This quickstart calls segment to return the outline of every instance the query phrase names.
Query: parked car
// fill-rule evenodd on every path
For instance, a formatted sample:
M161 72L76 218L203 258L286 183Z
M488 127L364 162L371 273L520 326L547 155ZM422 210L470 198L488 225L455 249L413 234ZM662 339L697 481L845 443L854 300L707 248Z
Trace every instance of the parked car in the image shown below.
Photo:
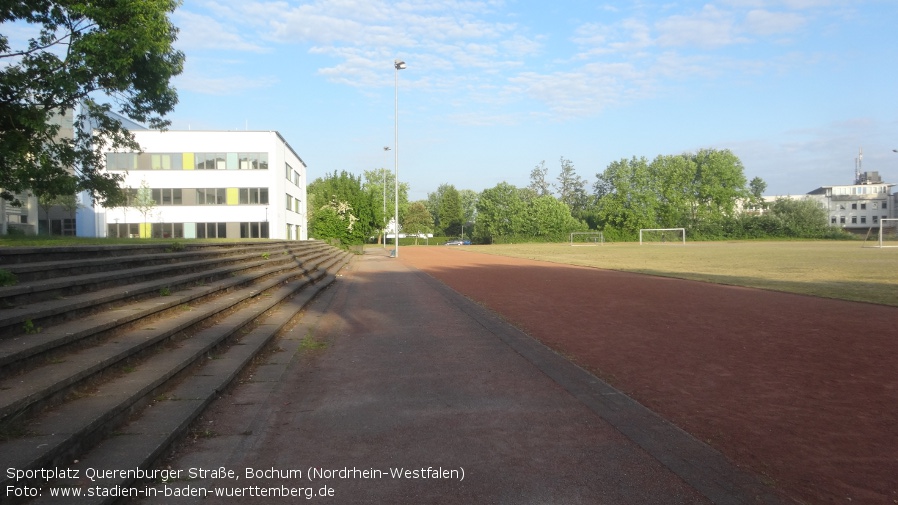
M444 243L444 245L465 245L463 240L457 239L453 239L455 240L450 240Z

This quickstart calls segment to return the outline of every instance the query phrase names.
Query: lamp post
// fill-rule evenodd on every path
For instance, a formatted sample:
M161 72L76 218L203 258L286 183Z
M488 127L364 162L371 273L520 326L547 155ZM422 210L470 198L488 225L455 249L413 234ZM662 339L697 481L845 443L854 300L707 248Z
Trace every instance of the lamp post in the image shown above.
M399 258L399 234L398 211L398 190L399 186L398 167L398 71L407 67L405 62L397 59L394 62L395 73L394 71L394 168L395 174L394 189L395 193L394 208L394 218L395 248L393 252L393 257Z
M383 147L385 158L384 163L382 168L383 182L383 205L382 232L383 236L382 245L385 250L386 237L385 239L386 225L386 153L392 149L387 146Z

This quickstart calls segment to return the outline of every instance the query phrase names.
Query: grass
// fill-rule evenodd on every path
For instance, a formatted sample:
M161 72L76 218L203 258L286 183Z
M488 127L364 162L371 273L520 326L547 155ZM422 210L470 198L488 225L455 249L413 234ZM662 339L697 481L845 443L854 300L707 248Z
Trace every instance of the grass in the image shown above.
M302 339L299 346L300 350L305 351L311 351L315 350L327 348L327 343L317 339L313 334L311 329L306 334Z
M140 239L124 238L102 238L40 235L34 236L2 235L0 239L0 248L5 247L61 247L85 245L123 245L146 244L167 244L169 253L185 250L185 244L212 243L255 242L265 242L269 239L174 239L168 238L150 239L144 238Z
M864 248L858 241L733 241L729 242L689 242L685 245L662 244L615 243L589 247L572 247L566 244L538 244L471 246L467 250L529 259L733 285L775 290L838 299L898 306L898 249Z

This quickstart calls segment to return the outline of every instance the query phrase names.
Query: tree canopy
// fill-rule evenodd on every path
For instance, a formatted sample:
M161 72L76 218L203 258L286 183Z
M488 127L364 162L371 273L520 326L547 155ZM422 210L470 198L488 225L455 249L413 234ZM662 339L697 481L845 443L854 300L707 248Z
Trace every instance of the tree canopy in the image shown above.
M122 195L118 188L120 177L102 171L104 153L109 149L140 150L132 136L110 112L114 112L157 129L169 125L162 117L172 111L177 102L176 90L170 85L170 79L183 71L184 54L172 47L178 30L167 17L179 4L178 0L8 0L0 5L0 22L34 27L35 35L27 40L12 40L8 34L0 35L0 197L17 204L14 194L30 190L46 198L86 189L100 203L121 204ZM63 119L74 112L72 133L60 136Z

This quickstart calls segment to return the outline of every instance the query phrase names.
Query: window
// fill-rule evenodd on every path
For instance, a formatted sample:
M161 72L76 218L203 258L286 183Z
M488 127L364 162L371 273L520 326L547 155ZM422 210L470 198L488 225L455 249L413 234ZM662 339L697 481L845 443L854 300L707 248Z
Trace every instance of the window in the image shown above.
M226 238L226 223L196 223L196 238Z
M852 216L851 219L851 223L853 224L857 224L857 216Z
M196 205L225 205L227 202L227 188L196 188Z
M873 224L877 224L879 220L879 217L875 215L873 217L872 215L872 220Z
M240 225L240 238L269 238L269 222L242 222Z
M152 223L152 238L183 238L183 223Z
M840 216L840 224L845 224L846 222L845 216Z
M887 207L887 202L882 202L882 206L881 207L882 209L886 209Z
M832 216L831 219L831 224L836 224L837 220L836 216Z
M867 207L866 203L861 203L860 206L861 210L866 210Z
M145 156L150 156L150 168L153 170L182 170L182 156L179 154L150 154Z
M286 197L286 209L288 210L292 210L292 205L293 205L292 201L293 199L291 195L287 194Z
M857 203L852 203L851 208L853 210L857 210Z
M268 188L239 188L239 204L268 204Z
M137 167L137 153L106 153L106 168L110 171L114 171L135 170Z
M866 216L860 216L860 220L861 224L866 224Z
M285 176L287 180L291 180L292 175L293 171L290 165L285 163Z

